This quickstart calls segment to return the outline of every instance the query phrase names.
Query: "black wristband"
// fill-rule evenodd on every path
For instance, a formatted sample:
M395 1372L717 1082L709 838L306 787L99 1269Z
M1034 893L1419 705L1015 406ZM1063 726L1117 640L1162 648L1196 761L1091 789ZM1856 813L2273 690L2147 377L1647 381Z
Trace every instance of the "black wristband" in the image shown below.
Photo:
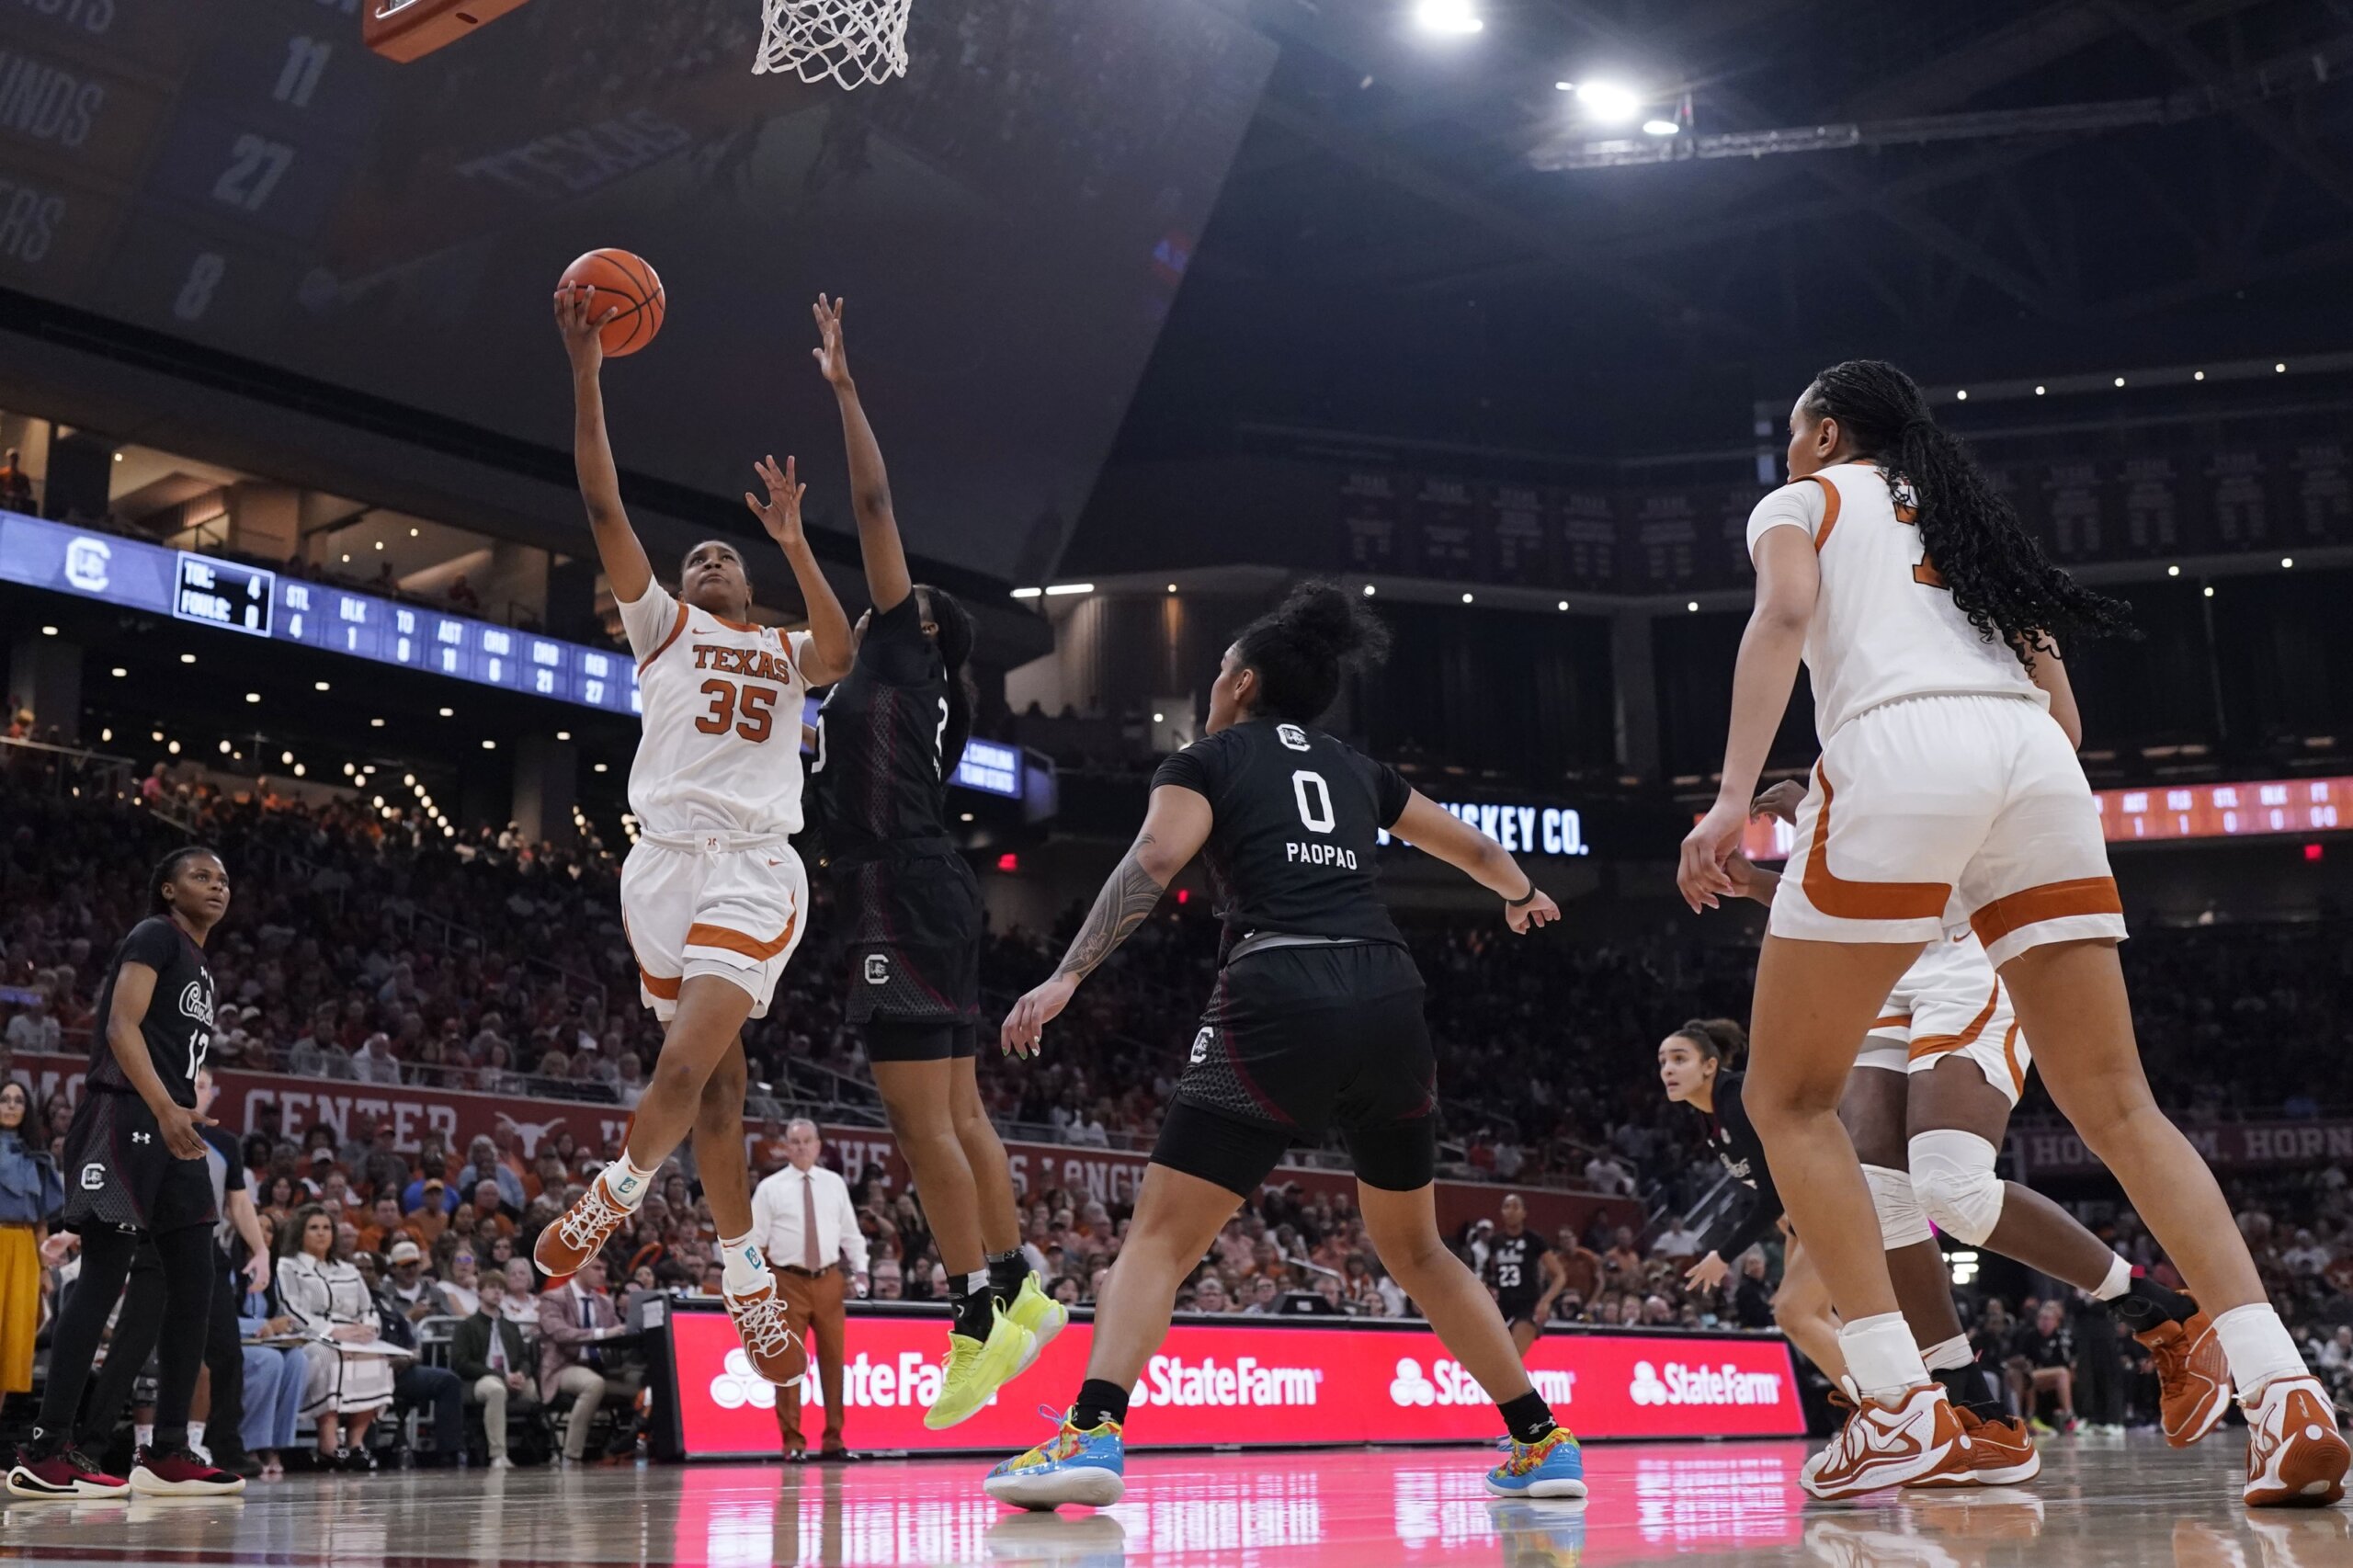
M1505 901L1508 909L1522 908L1533 903L1541 891L1531 878L1529 893L1518 899L1508 899Z

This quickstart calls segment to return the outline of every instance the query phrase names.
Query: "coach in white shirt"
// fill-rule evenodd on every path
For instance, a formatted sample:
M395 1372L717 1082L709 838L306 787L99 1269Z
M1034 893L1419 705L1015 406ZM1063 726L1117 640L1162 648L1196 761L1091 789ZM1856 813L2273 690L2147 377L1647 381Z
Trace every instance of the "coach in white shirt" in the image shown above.
M842 1431L845 1338L845 1259L859 1296L868 1289L868 1250L847 1185L840 1176L818 1164L822 1145L817 1126L804 1118L788 1123L783 1140L788 1165L758 1184L753 1195L753 1233L776 1272L790 1329L811 1351L819 1373L825 1412L821 1458L848 1458ZM785 1456L796 1461L804 1454L800 1421L801 1386L797 1383L779 1388L776 1408Z

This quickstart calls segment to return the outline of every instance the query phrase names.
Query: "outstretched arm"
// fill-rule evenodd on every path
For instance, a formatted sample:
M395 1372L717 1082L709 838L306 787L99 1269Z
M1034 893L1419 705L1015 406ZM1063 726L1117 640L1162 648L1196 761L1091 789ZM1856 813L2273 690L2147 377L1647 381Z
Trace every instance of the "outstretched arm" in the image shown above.
M789 456L779 470L772 454L754 466L767 494L765 502L747 490L744 499L788 559L807 609L812 645L801 661L803 677L813 687L829 684L848 673L856 653L850 621L807 542L800 506L807 486L797 480L796 460Z
M1460 869L1505 900L1506 919L1513 930L1520 933L1559 919L1560 910L1500 844L1415 791L1390 832Z
M603 355L598 331L620 311L618 306L598 310L593 287L567 286L556 290L553 312L572 366L575 405L574 448L577 478L600 559L618 602L629 605L642 597L652 581L651 565L622 506L617 472L606 428L599 376Z
M1105 883L1054 975L1020 999L1004 1023L1000 1041L1005 1051L1034 1054L1044 1027L1065 1007L1079 983L1103 962L1154 909L1168 883L1205 844L1214 818L1207 798L1183 786L1163 785L1153 790L1146 818L1133 844Z
M821 335L821 346L812 353L824 375L834 389L840 412L850 473L853 505L868 585L874 609L879 613L896 608L912 591L911 578L892 507L886 472L877 441L847 366L842 327L843 300L830 300L821 294L812 310Z

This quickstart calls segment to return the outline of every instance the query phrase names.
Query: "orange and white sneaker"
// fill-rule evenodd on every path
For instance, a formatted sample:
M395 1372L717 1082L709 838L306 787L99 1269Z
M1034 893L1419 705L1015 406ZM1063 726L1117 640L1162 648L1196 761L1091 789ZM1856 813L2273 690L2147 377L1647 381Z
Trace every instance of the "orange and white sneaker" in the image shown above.
M570 1278L598 1252L632 1212L611 1195L607 1184L614 1167L608 1165L587 1188L586 1192L558 1219L541 1230L534 1243L533 1260L540 1271L557 1281Z
M1966 1407L1956 1406L1954 1412L1967 1441L1971 1463L1970 1483L1983 1486L2005 1486L2020 1484L2038 1476L2041 1467L2040 1453L2024 1421L2008 1415L1996 1420L1984 1419ZM1927 1482L1915 1484L1939 1484L1943 1483Z
M767 1383L782 1386L798 1381L807 1369L808 1358L801 1339L790 1329L785 1305L772 1274L753 1292L742 1296L722 1292L722 1297L754 1370Z
M1891 1404L1863 1397L1832 1443L1807 1461L1800 1483L1814 1498L1836 1500L1949 1475L1966 1485L1973 1480L1970 1441L1943 1387L1931 1381L1910 1388Z
M2346 1473L2353 1462L2353 1453L2337 1427L2333 1402L2314 1377L2278 1377L2264 1385L2250 1406L2242 1402L2248 1420L2249 1440L2245 1503L2251 1507L2329 1506L2344 1497Z
M2167 1442L2177 1449L2192 1446L2220 1424L2231 1403L2231 1384L2226 1358L2208 1314L2200 1311L2184 1323L2168 1322L2132 1337L2152 1354L2161 1392L2161 1426Z

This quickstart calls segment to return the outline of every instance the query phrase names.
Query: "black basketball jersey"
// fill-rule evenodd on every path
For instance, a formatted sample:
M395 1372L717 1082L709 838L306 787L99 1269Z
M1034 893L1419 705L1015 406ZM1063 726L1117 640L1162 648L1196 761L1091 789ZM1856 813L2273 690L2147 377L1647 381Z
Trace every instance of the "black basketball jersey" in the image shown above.
M1327 733L1273 720L1251 720L1208 736L1163 761L1153 783L1190 789L1210 801L1215 819L1202 855L1217 891L1224 928L1221 952L1251 935L1274 933L1404 944L1377 891L1377 835L1395 824L1410 799L1412 789L1393 768L1366 757Z
M911 592L898 606L873 614L848 674L833 687L819 712L815 756L810 771L828 859L858 861L883 846L946 837L946 777L954 762L943 756L949 714L948 675L938 649L923 631L917 597Z
M1488 1241L1487 1278L1503 1301L1531 1301L1541 1293L1541 1258L1550 1247L1533 1230L1524 1230L1516 1237L1497 1232Z
M130 1092L131 1084L116 1059L107 1038L116 986L125 962L137 962L152 968L157 976L153 997L140 1026L154 1069L170 1098L183 1107L195 1107L194 1076L209 1051L214 1019L214 980L200 947L167 916L152 916L134 927L110 959L108 977L100 993L93 1032L87 1082L93 1087Z

